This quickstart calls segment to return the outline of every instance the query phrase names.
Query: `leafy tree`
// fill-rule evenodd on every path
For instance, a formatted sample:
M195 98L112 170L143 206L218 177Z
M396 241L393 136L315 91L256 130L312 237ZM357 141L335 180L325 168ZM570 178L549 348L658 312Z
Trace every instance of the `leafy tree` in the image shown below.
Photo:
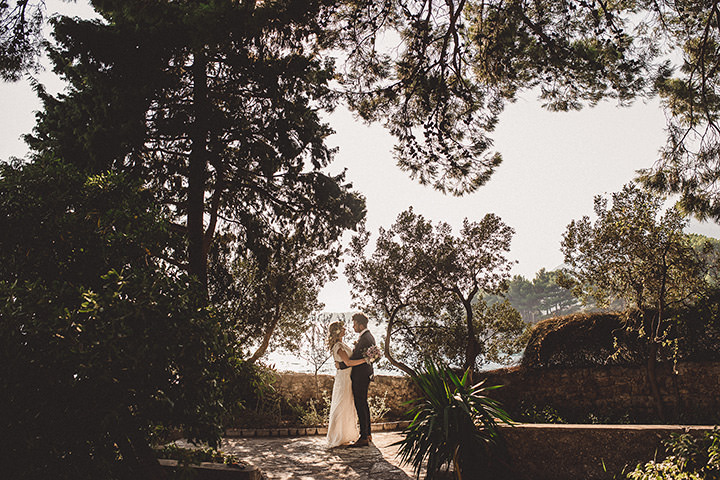
M699 234L689 233L688 238L693 248L698 254L707 271L706 280L712 288L720 287L720 240Z
M717 1L702 2L633 0L620 2L554 1L529 2L493 0L479 3L452 3L466 13L467 51L472 53L471 66L480 83L499 90L504 98L512 100L523 90L534 89L547 109L554 110L578 109L611 97L623 106L635 99L659 96L668 118L667 141L656 164L641 173L640 178L645 185L659 191L679 194L681 207L703 218L720 219L720 194L716 180L717 176L718 126L720 65L720 9Z
M477 295L484 292L498 292L503 288L511 263L503 256L508 251L512 230L493 214L488 214L479 222L464 221L459 236L454 236L448 224L440 223L434 226L410 208L399 215L395 224L388 230L381 229L374 253L367 259L363 253L370 237L365 231L353 238L352 252L353 258L345 269L355 297L362 300L364 308L387 319L385 354L392 364L412 375L414 370L391 356L390 346L392 334L412 317L435 317L453 302L461 307L464 327L464 369L473 368L482 348L475 326L473 302Z
M664 417L655 371L656 360L660 345L673 340L675 319L666 315L668 308L691 302L704 286L704 272L702 265L683 230L688 221L676 206L662 213L663 198L642 190L633 184L628 184L620 192L612 194L612 205L608 208L608 200L599 195L595 199L595 213L597 218L593 224L588 216L570 223L563 237L562 248L568 266L563 281L582 299L593 298L599 306L606 305L614 298L621 298L630 307L640 310L640 316L628 315L626 326L647 342L647 374L660 418Z
M556 271L547 272L544 268L537 272L533 282L533 288L538 298L539 302L538 309L542 317L554 316L560 314L569 313L569 309L577 305L577 300L572 293L558 284L557 280L560 272Z
M45 1L34 2L27 0L17 0L0 2L0 78L4 81L18 81L24 72L37 70L37 61L41 48L43 23L45 18Z
M412 365L415 370L420 369L427 357L459 369L465 362L467 333L462 305L453 300L436 317L415 317L412 322L404 322L399 325L396 345L403 353L403 358ZM488 304L482 299L477 299L473 305L473 315L474 327L478 341L479 349L474 368L480 368L485 362L508 363L511 359L511 355L523 350L527 339L528 325L524 323L518 311L507 301Z
M4 453L5 474L13 478L46 478L50 471L55 478L158 478L158 465L151 447L157 428L182 428L190 438L216 444L224 411L221 385L232 380L229 325L203 304L202 288L186 274L156 260L154 253L165 249L167 233L161 210L154 204L151 193L124 175L112 173L87 176L70 165L47 158L23 165L0 166L0 248L4 254L0 267L0 387L5 393L0 400L3 411L1 448Z
M657 163L639 176L647 187L680 194L682 207L702 217L720 218L720 204L714 163L718 142L718 52L720 8L716 2L689 2L634 0L618 2L561 1L455 1L313 2L299 6L294 3L212 2L195 17L190 2L157 2L155 9L145 4L123 10L117 1L96 0L91 3L116 18L138 11L147 28L135 31L156 31L158 19L180 18L174 37L192 36L196 39L186 52L204 43L210 65L215 65L211 46L221 39L256 45L261 53L276 40L299 58L313 56L321 62L340 55L344 68L336 72L343 98L367 121L383 121L398 141L396 154L399 166L423 183L457 195L474 190L486 182L502 159L490 149L493 141L489 137L506 102L514 101L523 91L534 91L549 110L579 109L606 99L616 99L620 105L659 95L669 118L668 139ZM8 63L8 76L16 77L33 62L36 49L32 47L37 21L21 23L12 19L39 18L30 13L43 2L18 1L13 8L7 1L0 13L2 25L22 25L23 28L4 27L1 55L18 59ZM215 25L215 36L205 38L194 28L199 25ZM236 29L229 29L221 19L210 19L218 7ZM325 108L337 96L328 90L318 103ZM161 11L169 4L184 17ZM262 68L256 71L261 76L272 72ZM314 77L323 86L323 74Z
M404 320L404 315L416 305L422 292L419 285L422 274L418 267L413 245L396 239L400 226L386 230L380 227L375 250L369 257L364 254L371 234L362 226L357 234L351 238L350 250L351 258L346 264L345 273L352 288L351 293L363 311L375 318L383 318L386 322L386 332L384 344L384 357L394 366L412 377L416 373L411 367L395 357L391 349L392 337ZM408 215L400 215L398 223Z
M317 298L322 285L335 276L335 270L341 250L337 247L321 251L313 241L301 236L275 235L264 239L262 248L248 249L238 253L237 239L224 237L213 250L210 288L212 304L232 321L239 340L246 345L257 344L257 349L246 359L251 362L258 360L269 350L280 348L297 351L308 321L322 307Z
M578 308L577 300L570 291L557 284L558 271L548 271L543 268L536 273L535 278L531 281L520 275L515 275L508 283L508 289L505 296L512 306L518 309L527 323L534 323L538 320L550 316L572 313ZM488 298L490 303L501 301L502 297L493 296Z
M538 301L534 291L532 282L521 275L515 275L508 283L508 289L505 295L507 299L521 314L524 320L529 323L534 323L537 315ZM503 297L497 296L497 298L492 298L491 301L501 301Z
M323 140L332 131L319 120L318 108L329 108L331 67L306 51L305 40L317 26L321 3L299 10L292 4L259 4L256 8L227 1L204 4L193 2L138 2L137 9L127 2L95 2L106 22L61 18L54 23L58 46L50 51L56 70L71 83L68 92L54 99L41 91L45 106L33 137L28 140L36 151L49 150L91 171L114 168L140 178L157 194L157 201L168 207L174 232L181 238L178 248L166 252L166 260L185 269L207 286L209 253L217 234L229 232L243 239L243 246L259 251L266 238L286 234L326 250L348 227L353 227L364 213L362 200L343 183L343 176L330 177L321 172L333 156Z

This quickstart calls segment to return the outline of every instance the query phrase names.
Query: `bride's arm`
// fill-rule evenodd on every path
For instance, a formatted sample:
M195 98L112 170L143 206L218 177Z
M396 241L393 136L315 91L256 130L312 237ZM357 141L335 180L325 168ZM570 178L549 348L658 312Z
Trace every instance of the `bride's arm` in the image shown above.
M348 355L346 351L342 348L338 349L338 353L344 363L349 367L350 367L366 363L366 361L364 358L355 360L351 360Z

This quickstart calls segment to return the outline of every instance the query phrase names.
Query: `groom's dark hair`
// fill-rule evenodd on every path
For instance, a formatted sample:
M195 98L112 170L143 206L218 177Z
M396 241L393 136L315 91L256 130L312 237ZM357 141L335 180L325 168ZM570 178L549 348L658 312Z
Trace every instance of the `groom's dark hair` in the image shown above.
M365 327L367 327L369 321L366 315L362 313L355 313L352 317L352 321L360 324Z

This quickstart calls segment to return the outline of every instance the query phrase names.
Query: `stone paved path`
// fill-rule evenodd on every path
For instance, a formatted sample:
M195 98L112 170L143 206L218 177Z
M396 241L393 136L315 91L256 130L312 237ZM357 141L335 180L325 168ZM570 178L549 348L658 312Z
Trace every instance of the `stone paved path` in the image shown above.
M235 454L240 458L260 468L270 480L409 480L414 478L411 466L401 464L396 455L397 447L391 445L402 438L399 432L373 432L373 445L367 447L353 448L341 447L327 450L324 436L237 438L226 438L220 448L223 452Z

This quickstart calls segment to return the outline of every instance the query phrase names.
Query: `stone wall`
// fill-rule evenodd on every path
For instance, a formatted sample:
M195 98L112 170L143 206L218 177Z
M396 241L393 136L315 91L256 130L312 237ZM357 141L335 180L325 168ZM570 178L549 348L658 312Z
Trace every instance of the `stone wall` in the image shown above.
M540 408L550 405L569 421L582 421L582 416L591 413L601 419L617 420L626 415L635 421L657 423L653 400L646 376L646 370L641 367L627 367L526 369L517 367L485 372L489 384L504 385L492 394L505 405L507 410L516 415L522 410L532 406ZM668 417L686 423L712 424L720 422L720 362L680 363L677 367L677 375L673 374L672 364L659 365L657 371L658 381Z
M489 384L504 386L492 393L515 418L529 408L552 407L568 422L587 422L590 413L605 423L622 421L625 416L636 422L658 423L644 367L618 367L527 369L515 367L482 373L479 378L486 377ZM672 365L659 365L657 373L664 404L670 419L684 423L715 424L720 422L720 362L678 363L676 376L672 372ZM386 395L386 404L390 409L389 418L398 420L409 407L403 403L422 395L407 377L389 376L376 376L370 386L369 397ZM276 386L290 398L303 404L316 395L314 375L286 372L278 374ZM332 392L333 376L319 375L317 389L328 393Z
M420 397L420 393L412 381L407 377L376 375L370 385L368 397L385 397L385 403L389 410L387 417L391 419L400 419L408 409L408 405L403 405L404 402ZM305 403L311 398L316 398L317 392L331 394L334 376L328 375L318 375L316 384L314 375L294 372L277 373L275 387L287 397L298 403Z

